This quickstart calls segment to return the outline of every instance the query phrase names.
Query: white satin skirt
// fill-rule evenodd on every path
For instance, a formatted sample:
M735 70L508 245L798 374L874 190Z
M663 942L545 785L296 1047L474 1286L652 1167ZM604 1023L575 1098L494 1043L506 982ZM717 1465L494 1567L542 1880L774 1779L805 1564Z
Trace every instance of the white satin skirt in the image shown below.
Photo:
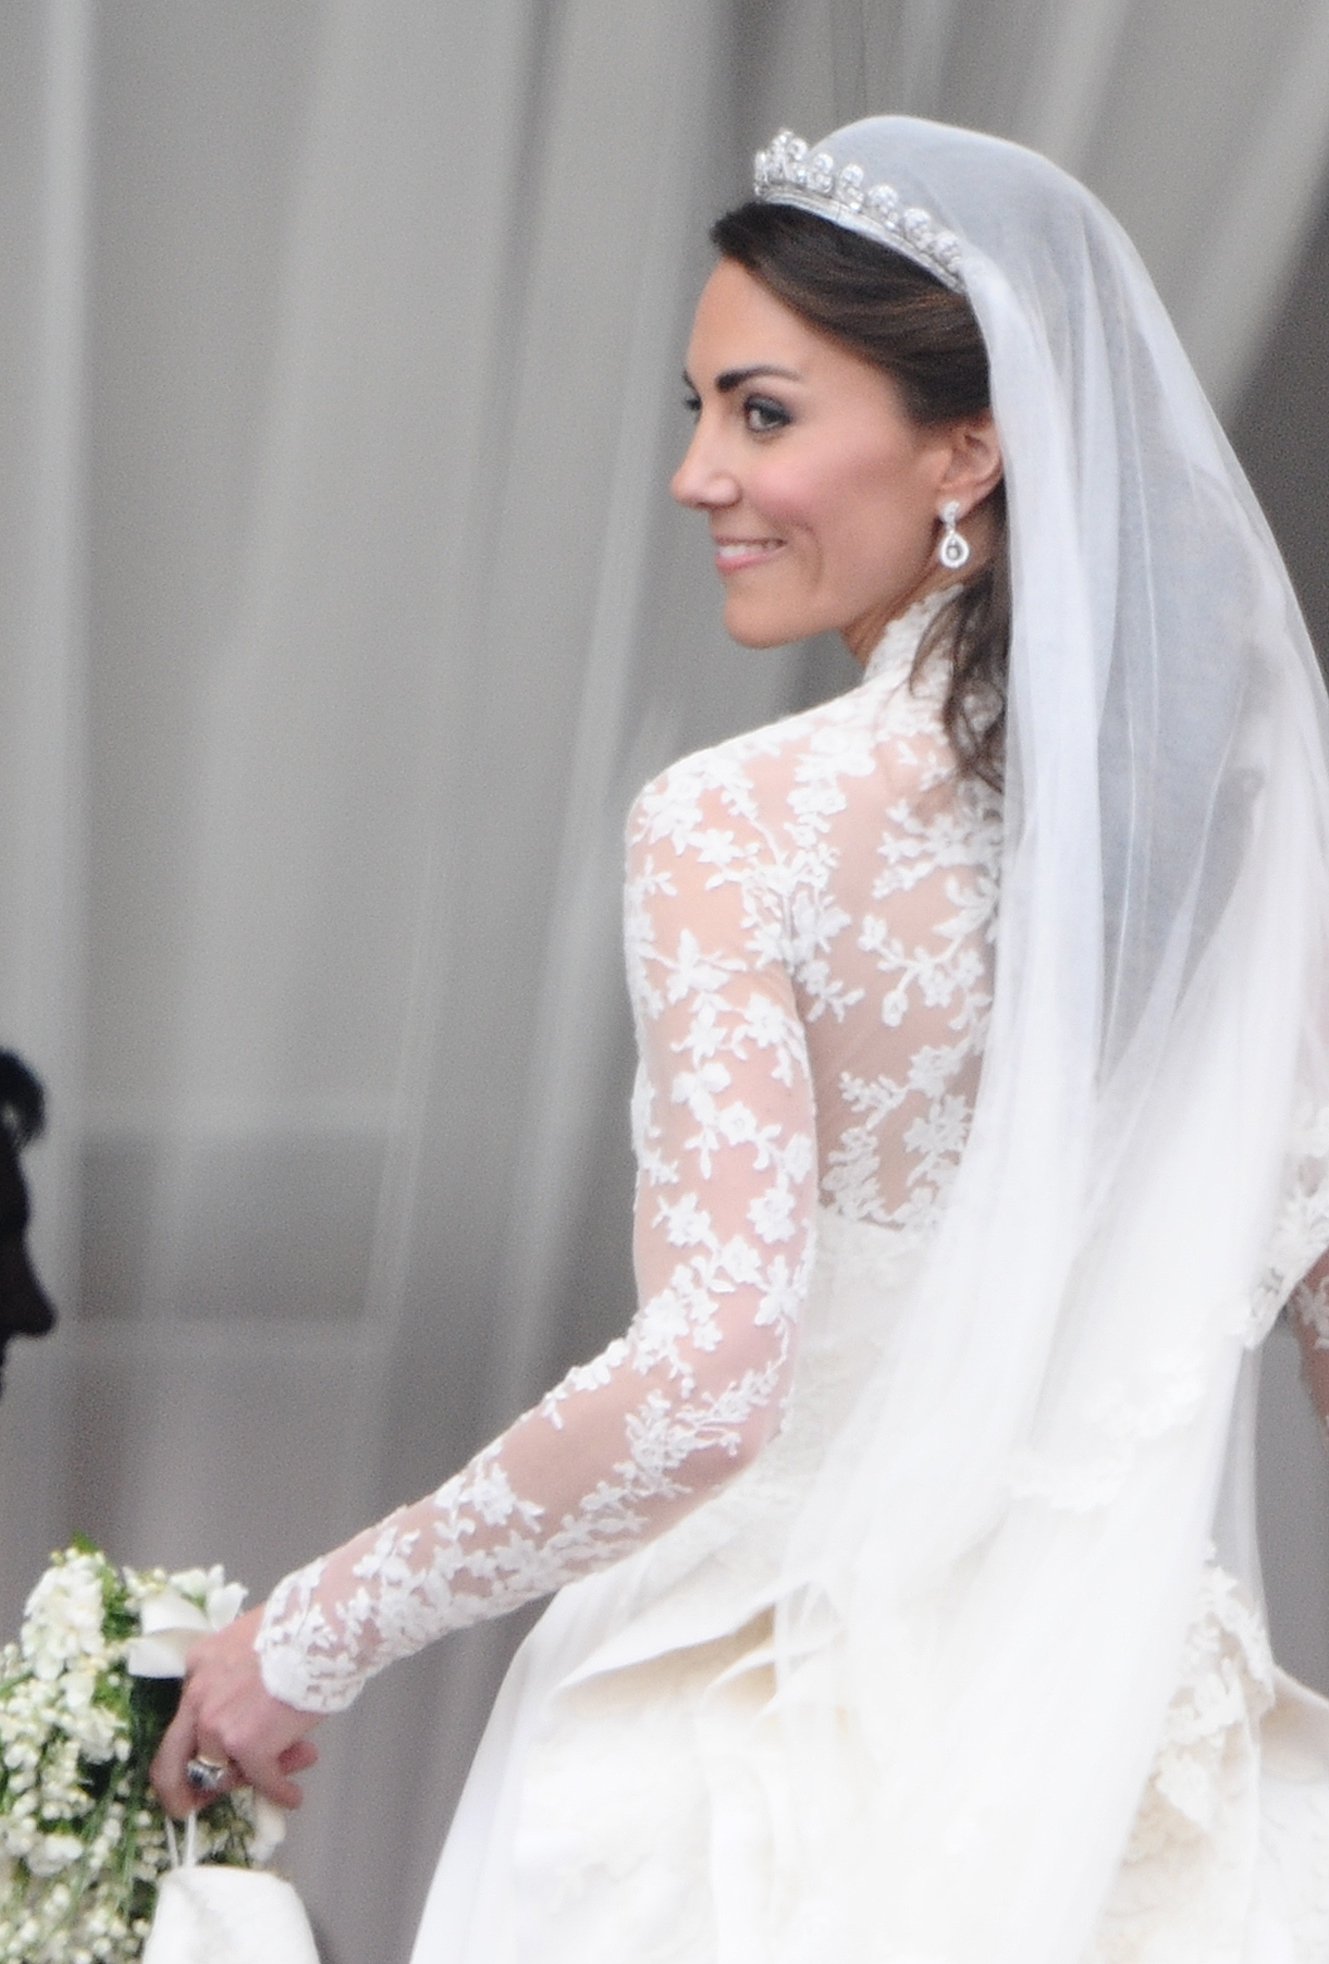
M883 1873L875 1864L827 1866L807 1860L808 1835L791 1831L808 1788L788 1731L774 1715L770 1604L785 1530L818 1456L865 1367L841 1312L866 1272L877 1304L892 1263L911 1260L879 1232L823 1215L819 1264L790 1410L779 1438L741 1479L638 1555L561 1593L518 1653L496 1703L427 1900L411 1964L914 1964L879 1955L872 1938ZM1236 1561L1206 1568L1150 1779L1084 1964L1329 1964L1329 1704L1274 1669L1252 1580ZM860 1773L851 1714L845 1714L843 1783L817 1781L820 1806L840 1790L846 1819L818 1821L816 1840L824 1849L855 1842L852 1798ZM1240 1470L1222 1503L1243 1538Z

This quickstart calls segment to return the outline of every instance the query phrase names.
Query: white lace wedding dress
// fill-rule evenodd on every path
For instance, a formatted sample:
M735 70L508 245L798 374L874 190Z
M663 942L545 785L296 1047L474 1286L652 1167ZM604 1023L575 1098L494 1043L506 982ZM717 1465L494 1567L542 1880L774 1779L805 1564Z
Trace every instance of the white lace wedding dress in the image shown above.
M816 1864L786 1828L800 1804L801 1770L776 1710L770 1622L791 1522L860 1384L891 1346L893 1304L936 1218L968 1131L989 1004L1000 833L999 801L979 783L957 782L939 720L940 675L909 676L931 604L893 624L859 687L839 699L681 762L644 790L631 814L626 945L642 1060L633 1112L639 1168L635 1247L641 1305L625 1336L563 1383L444 1487L286 1581L273 1595L260 1643L269 1689L308 1710L344 1707L374 1670L438 1636L557 1589L562 1591L518 1657L495 1710L428 1901L415 1964L854 1964L867 1957L880 1872L851 1861L857 1756L852 1712L841 1727L843 1819L818 1823ZM1090 1956L1093 1964L1270 1964L1329 1958L1329 1714L1274 1673L1258 1611L1244 1584L1215 1563L1198 1579L1195 1615L1156 1763Z

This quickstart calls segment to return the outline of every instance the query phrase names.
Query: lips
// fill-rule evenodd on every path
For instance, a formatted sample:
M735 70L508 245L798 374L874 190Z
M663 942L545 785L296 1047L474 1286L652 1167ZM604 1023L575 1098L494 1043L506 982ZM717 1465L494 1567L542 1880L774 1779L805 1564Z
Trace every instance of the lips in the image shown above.
M778 538L761 538L725 539L717 538L713 541L717 568L722 574L765 563L781 550L784 542Z

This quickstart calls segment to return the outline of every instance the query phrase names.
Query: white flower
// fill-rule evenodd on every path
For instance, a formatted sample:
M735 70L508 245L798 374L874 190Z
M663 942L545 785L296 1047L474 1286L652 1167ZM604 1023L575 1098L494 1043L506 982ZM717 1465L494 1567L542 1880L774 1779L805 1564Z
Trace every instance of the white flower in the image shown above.
M262 1795L253 1793L254 1835L249 1852L251 1861L258 1866L265 1866L285 1837L287 1819L285 1811Z
M22 1654L38 1678L48 1682L57 1679L66 1665L83 1658L105 1660L104 1607L101 1578L95 1567L79 1560L48 1568L28 1598L21 1638Z
M126 1665L132 1676L154 1678L184 1677L188 1650L199 1637L221 1630L235 1620L247 1592L241 1584L226 1583L220 1566L209 1570L191 1570L168 1578L163 1585L146 1587L139 1603L140 1637L130 1640L126 1648Z
M28 1856L28 1866L34 1875L50 1877L77 1861L83 1850L83 1843L75 1833L55 1832L41 1836Z
M64 1708L63 1722L71 1734L71 1745L76 1741L78 1751L96 1764L112 1758L120 1731L118 1715L95 1700L101 1679L97 1670L84 1667L67 1670L62 1682Z

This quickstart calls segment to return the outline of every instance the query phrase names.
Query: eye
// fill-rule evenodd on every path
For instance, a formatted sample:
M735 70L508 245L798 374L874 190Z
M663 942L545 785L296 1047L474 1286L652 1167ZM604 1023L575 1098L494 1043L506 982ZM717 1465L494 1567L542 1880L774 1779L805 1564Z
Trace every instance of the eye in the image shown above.
M789 424L793 420L783 405L774 399L763 395L749 395L743 401L743 420L749 432L758 436L771 434Z
M700 396L694 391L689 391L684 394L682 401L686 412L694 421L699 417L702 406Z

